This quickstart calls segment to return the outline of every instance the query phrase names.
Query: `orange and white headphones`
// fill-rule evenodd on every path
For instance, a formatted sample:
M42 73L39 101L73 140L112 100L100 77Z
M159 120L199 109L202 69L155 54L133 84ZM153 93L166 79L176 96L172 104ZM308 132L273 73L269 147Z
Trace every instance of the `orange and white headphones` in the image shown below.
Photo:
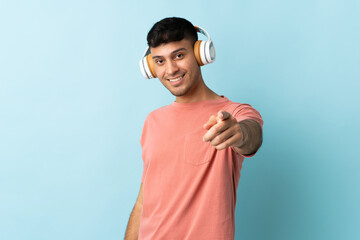
M216 55L214 46L213 42L212 42L209 34L202 28L195 26L195 29L199 32L204 35L208 38L207 41L205 41L199 40L195 42L194 47L194 52L197 63L201 66L214 62ZM147 47L140 61L140 69L143 75L146 79L156 78L157 77L154 70L154 65L152 57L150 52L150 48L148 47Z

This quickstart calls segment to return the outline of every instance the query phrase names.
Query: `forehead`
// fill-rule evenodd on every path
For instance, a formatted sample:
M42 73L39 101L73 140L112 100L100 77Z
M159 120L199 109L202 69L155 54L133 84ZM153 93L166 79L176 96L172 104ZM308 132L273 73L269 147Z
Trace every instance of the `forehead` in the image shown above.
M186 50L188 51L193 49L192 44L189 39L182 39L184 40L167 43L162 44L157 47L153 48L151 46L150 51L153 57L165 57L170 55L175 52L179 49Z

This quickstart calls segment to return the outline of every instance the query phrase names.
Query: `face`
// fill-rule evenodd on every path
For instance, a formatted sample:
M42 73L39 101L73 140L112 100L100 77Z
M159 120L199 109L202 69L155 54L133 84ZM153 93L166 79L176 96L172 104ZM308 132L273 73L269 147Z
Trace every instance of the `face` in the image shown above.
M151 48L151 53L154 63L154 69L157 76L161 82L173 95L177 97L177 101L180 98L189 100L192 96L196 96L203 84L200 68L194 56L193 46L190 40L182 39L184 40L163 44L155 48Z

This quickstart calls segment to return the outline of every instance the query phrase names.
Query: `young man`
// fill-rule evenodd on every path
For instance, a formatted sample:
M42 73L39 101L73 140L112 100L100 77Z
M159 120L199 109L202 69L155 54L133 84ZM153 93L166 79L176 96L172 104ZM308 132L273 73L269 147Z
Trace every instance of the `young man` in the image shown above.
M206 240L217 239L234 239L235 228L234 217L236 198L236 191L240 176L240 172L244 158L253 156L261 145L262 141L262 119L259 113L248 104L234 103L225 97L214 92L206 86L202 77L197 51L193 49L197 42L197 29L187 20L180 18L165 18L154 25L148 34L147 38L150 49L153 73L176 98L171 104L157 109L150 113L145 121L140 142L142 147L143 169L140 191L128 224L125 239L176 239L180 240L189 239L202 239Z

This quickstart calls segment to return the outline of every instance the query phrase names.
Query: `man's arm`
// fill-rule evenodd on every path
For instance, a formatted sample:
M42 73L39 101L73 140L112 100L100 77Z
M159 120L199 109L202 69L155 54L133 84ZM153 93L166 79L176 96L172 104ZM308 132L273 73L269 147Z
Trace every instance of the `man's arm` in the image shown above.
M140 218L143 206L143 184L141 183L139 194L131 214L129 219L125 235L125 240L137 240L138 238L140 222Z
M246 119L239 122L229 113L225 111L221 111L216 115L212 115L209 119L207 123L205 123L203 127L209 131L204 135L203 140L205 141L209 141L216 149L221 150L226 148L231 147L238 153L247 156L254 154L258 150L262 143L262 130L260 124L254 120L250 119Z
M237 147L233 147L234 150L240 154L245 155L251 155L257 152L257 151L260 147L262 143L262 130L259 124L259 123L254 120L250 119L245 119L245 120L238 122L242 134L242 138L240 143Z

